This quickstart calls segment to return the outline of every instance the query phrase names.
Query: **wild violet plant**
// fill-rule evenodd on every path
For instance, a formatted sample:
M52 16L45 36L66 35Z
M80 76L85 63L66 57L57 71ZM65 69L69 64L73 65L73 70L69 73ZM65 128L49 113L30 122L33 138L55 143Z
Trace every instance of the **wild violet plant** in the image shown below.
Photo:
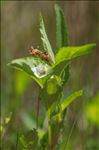
M40 15L40 28L41 38L44 50L48 53L50 60L50 62L35 56L30 56L18 59L11 61L8 65L16 69L26 72L29 76L35 80L40 88L39 95L39 99L44 107L45 107L48 125L46 131L44 128L40 129L38 122L38 118L39 112L37 115L37 127L27 133L20 136L19 139L21 145L21 149L30 150L47 150L63 149L61 146L60 142L60 138L62 138L63 137L59 135L62 135L61 130L63 126L67 108L76 98L82 96L84 90L80 90L73 93L70 96L63 99L63 89L69 78L70 74L69 70L71 61L74 59L92 52L93 48L97 45L93 43L82 46L69 46L69 43L67 27L65 20L64 14L61 8L56 4L55 6L56 22L56 50L54 55L54 53L46 32L44 23L42 15ZM39 106L39 101L38 104Z

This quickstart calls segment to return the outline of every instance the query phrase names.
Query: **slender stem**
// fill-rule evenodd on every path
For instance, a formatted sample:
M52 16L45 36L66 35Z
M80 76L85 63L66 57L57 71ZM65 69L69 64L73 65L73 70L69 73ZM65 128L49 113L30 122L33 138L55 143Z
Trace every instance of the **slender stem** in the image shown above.
M52 137L51 132L51 126L50 121L50 117L49 115L48 126L48 149L51 150L52 150L52 138L51 135Z
M49 135L48 133L49 138L48 136L49 140L49 150L51 149L51 126L49 124L48 131Z
M16 150L18 150L18 146L19 138L19 134L17 130L17 132L16 143Z
M39 99L38 97L37 104L37 112L36 123L36 127L38 130L38 126L39 116Z

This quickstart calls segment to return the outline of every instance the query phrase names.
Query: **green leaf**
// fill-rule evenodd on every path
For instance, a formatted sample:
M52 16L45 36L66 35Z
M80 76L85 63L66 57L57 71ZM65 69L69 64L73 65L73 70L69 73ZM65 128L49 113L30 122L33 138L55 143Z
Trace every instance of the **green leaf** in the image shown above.
M47 150L48 144L48 132L47 130L40 140L40 145L39 150Z
M61 110L64 111L76 98L81 96L83 93L83 92L84 91L80 90L78 91L77 91L72 94L67 98L65 99L61 105Z
M70 68L69 65L65 65L63 70L62 71L60 76L62 80L62 85L64 86L67 82L69 78L70 74L69 69Z
M20 144L21 144L23 148L30 150L35 149L33 150L37 150L38 144L38 134L36 130L37 129L32 129L34 130L31 130L25 134L21 136L20 135L19 141L20 139Z
M42 15L40 15L40 29L41 37L43 44L44 50L48 52L50 56L53 63L55 63L55 60L54 53L53 53L51 45L48 39L47 34L46 32L44 23Z
M59 6L60 5L55 4L55 8L56 20L56 41L57 49L58 49L64 46L68 46L68 42L69 44L68 40L69 42L68 35L67 26L65 22L65 19L63 11Z
M58 76L60 76L65 67L67 67L69 65L69 61L66 61L64 60L60 62L54 65L53 64L52 70L53 68L53 73Z
M23 149L24 147L24 150L28 149L27 148L27 144L25 140L24 135L21 135L19 139L20 144Z
M63 11L59 6L58 4L55 4L55 8L56 20L56 41L57 49L58 49L64 46L68 46L69 42L68 32L66 22L65 24L65 19ZM59 64L56 65L54 69L55 71L53 72L57 75L60 75L61 79L62 77L63 84L64 86L67 81L69 77L69 64L65 61L66 62L63 62ZM68 66L66 65L68 64Z
M69 77L69 61L64 61L66 60L60 62L60 63L53 65L52 70L53 70L53 74L57 75L58 76L62 79L62 85L64 86L67 81L68 81Z
M57 76L54 75L52 76L47 80L43 89L41 89L40 93L40 97L42 101L46 108L47 110L50 106L51 107L52 104L58 100L60 100L62 90L61 85L61 79Z
M57 114L53 115L53 119L55 120L59 119L58 120L62 121L62 116L67 107L77 98L81 96L82 96L83 92L84 91L80 90L78 91L77 91L72 94L64 100L63 101L60 105L60 110Z
M43 78L38 78L36 77L31 69L31 68L35 67L40 64L46 65L46 63L42 60L40 58L29 56L31 57L26 57L18 59L12 60L9 64L8 62L8 66L10 66L14 68L25 72L31 77L42 87L43 87L43 85L47 77L47 76Z
M96 46L96 44L89 44L82 46L70 47L66 47L60 48L59 52L56 54L56 63L58 63L64 60L71 60L80 56L85 55L91 52L92 52L93 48L97 47Z
M47 111L48 118L51 118L54 116L58 113L60 112L60 106L61 106L60 103L61 103L61 99L59 99L53 102L53 104L50 106ZM62 94L61 94L62 95ZM61 97L62 97L62 96Z
M60 63L53 65L52 70L53 70L53 74L59 76L61 78L62 82L62 85L63 87L68 80L70 75L69 72L69 67L70 69L69 64L69 62L67 61L61 61Z

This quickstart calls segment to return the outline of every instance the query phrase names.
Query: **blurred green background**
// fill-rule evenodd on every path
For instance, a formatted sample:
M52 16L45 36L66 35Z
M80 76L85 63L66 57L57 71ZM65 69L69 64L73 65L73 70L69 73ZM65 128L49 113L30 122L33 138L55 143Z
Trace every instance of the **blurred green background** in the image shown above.
M99 150L99 1L5 1L1 1L1 86L1 90L2 118L1 116L2 130L2 149L7 150L14 150L17 142L17 132L23 132L34 127L35 127L36 111L37 106L36 104L38 97L38 87L36 83L28 77L25 73L11 69L5 65L13 59L26 56L28 55L28 49L32 44L35 48L39 45L41 48L41 43L39 29L39 16L40 12L43 14L45 23L46 23L46 28L48 32L49 39L53 47L53 51L55 48L55 19L54 4L58 2L64 11L68 26L70 39L70 45L83 45L89 43L96 43L97 46L93 53L87 56L84 56L79 59L73 61L71 65L71 76L68 83L65 88L64 92L67 97L70 93L79 89L84 89L84 95L80 100L75 102L69 107L67 115L65 122L65 127L64 132L66 135L66 141L67 139L73 123L76 120L75 126L68 144L68 150ZM39 123L41 127L44 121L44 109L40 103L40 112ZM11 118L10 123L8 123L10 116Z

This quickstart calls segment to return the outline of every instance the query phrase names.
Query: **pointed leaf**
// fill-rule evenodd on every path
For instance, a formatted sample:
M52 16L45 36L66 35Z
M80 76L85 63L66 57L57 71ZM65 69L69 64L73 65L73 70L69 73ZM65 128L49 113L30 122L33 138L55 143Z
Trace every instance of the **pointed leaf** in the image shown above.
M57 49L58 49L64 46L68 46L68 42L69 44L68 40L69 42L68 38L68 35L67 26L65 22L65 19L63 11L59 6L59 5L56 4L55 7L56 21L56 41Z
M46 65L46 63L42 60L39 58L34 57L30 56L32 57L26 57L18 59L16 59L12 61L7 65L10 66L14 68L25 72L31 77L32 77L42 88L45 81L47 76L43 78L39 78L35 76L33 70L32 69L38 65L41 64Z
M55 75L60 76L65 68L66 67L69 65L69 61L64 60L60 62L55 64L55 66L54 64L52 68L53 70Z
M43 44L44 50L48 52L51 58L53 63L55 63L54 53L53 53L51 45L48 39L47 34L45 29L44 20L43 22L43 18L40 14L40 29L41 37Z
M83 94L83 92L84 91L80 90L78 91L77 91L72 94L67 98L65 99L61 105L61 108L63 112L75 99Z
M67 107L75 100L77 100L75 99L81 96L82 96L83 92L84 91L80 90L78 91L77 91L72 94L63 101L60 105L60 112L59 112L55 115L53 117L54 120L58 120L57 119L61 120L62 118L62 116Z
M96 44L89 44L82 46L70 47L66 47L60 48L59 52L56 54L56 63L58 63L64 60L71 60L80 56L85 55L91 52L92 52L93 48L97 47L96 46Z

